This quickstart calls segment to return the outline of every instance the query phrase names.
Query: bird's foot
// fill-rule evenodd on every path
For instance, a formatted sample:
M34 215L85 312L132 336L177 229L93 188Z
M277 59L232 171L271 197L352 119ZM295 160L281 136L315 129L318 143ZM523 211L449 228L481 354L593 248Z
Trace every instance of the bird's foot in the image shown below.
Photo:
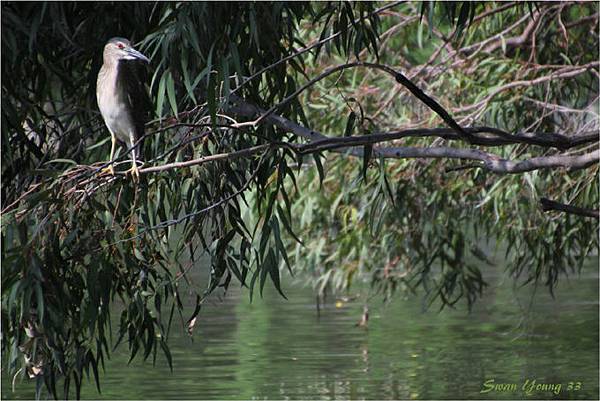
M136 163L132 163L132 167L128 170L127 170L126 174L131 174L133 180L136 185L139 181L139 177L140 175L139 170Z
M114 169L112 164L107 167L102 169L100 174L107 175L109 174L113 176L115 175Z

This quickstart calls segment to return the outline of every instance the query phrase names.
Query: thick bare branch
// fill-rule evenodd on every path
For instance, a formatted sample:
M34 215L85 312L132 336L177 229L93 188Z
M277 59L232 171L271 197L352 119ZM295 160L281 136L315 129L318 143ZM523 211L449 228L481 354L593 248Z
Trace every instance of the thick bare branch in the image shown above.
M377 153L386 158L437 158L456 159L477 160L483 162L481 167L498 174L514 174L541 169L565 167L574 170L585 168L590 166L600 161L600 150L596 150L586 154L573 156L567 155L542 156L520 161L514 161L500 158L499 156L476 149L470 149L443 147L417 148L415 147L399 147L397 148L388 148L376 149Z
M561 134L549 133L538 134L534 133L522 133L512 134L496 128L484 126L465 128L465 131L473 135L472 144L484 146L500 146L521 143L555 148L564 150L587 143L598 142L600 139L597 133L591 133L569 137ZM347 137L330 137L312 142L310 147L318 147L322 150L338 148L340 144L348 146L362 145L414 137L438 137L450 140L461 140L454 130L447 128L416 128L384 133L377 133L368 135Z
M464 130L439 103L425 93L409 79L404 76L403 74L391 67L386 65L375 63L357 61L336 66L329 68L319 75L310 80L280 102L263 113L256 120L243 123L234 124L234 127L239 128L247 126L255 127L276 111L279 108L288 103L305 90L319 81L337 72L350 68L363 67L375 69L383 71L393 76L396 81L405 87L415 96L439 116L452 128L456 131L456 133L468 141L472 140L472 135Z
M541 198L540 201L543 211L558 211L570 214L573 214L587 217L591 217L596 219L600 218L600 211L597 209L591 209L574 206L558 202L545 198Z
M449 136L454 135L453 139L459 139L458 135L450 128L432 129L417 129L386 133L347 137L330 137L309 129L273 113L265 114L262 110L239 99L235 99L236 104L228 111L253 118L256 114L264 116L265 121L309 140L309 143L301 145L283 142L260 145L234 152L212 155L184 162L173 163L141 169L139 173L151 173L199 165L213 161L252 156L270 147L286 147L302 154L319 152L327 150L359 157L363 155L362 146L375 144L411 136ZM378 147L373 149L374 155L386 158L441 158L482 161L478 166L499 174L512 174L546 168L564 167L573 170L589 167L600 160L600 149L581 155L561 155L541 156L519 161L503 159L495 154L476 149L445 147ZM475 127L468 134L482 142L502 144L509 143L544 143L547 147L550 142L556 147L574 146L585 142L580 139L576 141L570 138L555 133L542 140L524 134L514 135L489 127ZM599 138L595 134L583 136L584 141L595 141ZM478 137L474 135L483 132L491 133L497 137Z
M462 139L452 128L410 129L386 133L380 133L358 137L330 137L307 128L276 114L269 114L267 121L285 130L293 133L300 137L310 140L314 146L332 143L344 143L348 145L360 145L406 138L411 137L427 137L432 136L452 140ZM563 150L590 143L597 142L600 138L596 132L570 136L553 133L521 133L511 134L498 128L482 126L463 129L471 135L473 144L484 146L498 146L521 143L555 148ZM264 110L239 98L235 98L235 104L229 111L245 117L253 118L257 115L264 115Z

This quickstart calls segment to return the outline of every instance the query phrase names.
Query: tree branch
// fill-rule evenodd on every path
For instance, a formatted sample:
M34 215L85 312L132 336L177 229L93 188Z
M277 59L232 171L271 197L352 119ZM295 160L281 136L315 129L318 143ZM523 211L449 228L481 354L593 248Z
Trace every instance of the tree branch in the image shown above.
M330 137L316 131L307 128L276 114L270 114L266 119L272 124L284 130L311 141L313 146L329 144L336 144L331 150L339 148L338 143L342 143L348 146L369 144L411 137L425 137L434 136L450 140L461 139L452 128L410 129L386 133L379 133L357 137ZM522 143L547 147L552 147L563 150L598 141L600 138L597 133L586 133L581 135L569 136L553 133L520 133L512 134L494 127L477 127L463 128L472 135L473 144L485 146L497 146ZM264 114L264 110L237 97L233 97L234 104L228 111L246 117L253 118L257 115ZM486 136L480 135L485 133L490 134ZM340 152L346 152L343 148Z
M296 144L283 142L260 145L234 152L212 155L184 162L173 163L141 169L139 173L151 173L198 165L213 161L251 156L270 147L287 147L302 155L327 150L362 157L363 149L356 146L370 145L411 136L436 136L453 135L458 138L456 132L449 128L427 129L415 129L396 132L347 137L330 137L309 129L273 113L264 114L261 109L236 98L234 106L230 108L230 112L252 117L259 113L270 123L309 140L308 144ZM374 155L386 158L441 158L471 160L484 162L478 166L499 174L513 174L545 168L567 167L574 170L588 167L600 160L600 149L581 155L556 155L536 157L520 161L514 161L500 158L498 155L477 149L442 147L421 148L417 147L381 147L373 149ZM555 146L568 147L598 139L596 134L583 136L577 140L557 134L548 135L548 139L541 139L523 134L511 135L503 131L489 127L477 127L469 129L471 135L477 141L488 144L496 142L496 144L511 143L551 143ZM489 132L496 134L496 138L484 137L476 137L474 133Z
M600 161L600 149L581 155L571 156L559 155L536 157L520 161L514 161L503 159L496 155L475 149L470 149L443 147L420 148L412 147L400 147L396 148L386 148L373 150L385 158L438 158L457 159L478 160L484 162L480 167L499 174L513 174L542 169L563 167L568 168L572 171L588 167Z
M183 162L177 162L156 166L139 169L140 174L159 172L173 169L189 167L215 161L224 160L230 160L242 157L252 156L272 146L271 144L262 144L264 145L259 145L233 152L227 153L214 154L196 159Z
M561 203L545 198L541 198L540 201L543 211L556 211L588 217L596 218L596 219L600 218L600 211L597 209L591 209L579 207Z
M470 142L473 136L464 130L437 101L427 95L410 80L401 73L389 66L381 64L375 63L357 61L336 66L329 68L319 75L310 80L280 102L261 114L258 118L253 121L246 122L232 125L236 128L247 126L255 127L272 114L279 108L298 96L302 92L319 81L335 73L349 68L362 67L377 69L392 75L397 82L404 86L415 96L439 116L464 139Z
M552 133L539 134L533 133L522 133L512 134L493 127L482 126L478 127L463 128L473 136L472 144L484 146L499 146L519 143L537 145L544 147L552 147L563 150L588 143L596 142L600 139L597 133L593 133L569 137L564 135ZM378 133L360 136L340 137L328 137L324 139L315 140L309 145L323 149L329 149L327 145L332 145L331 150L342 144L349 146L363 145L413 137L438 137L449 140L462 140L451 128L416 128L384 133ZM475 135L477 134L489 134L487 135Z
M497 95L502 92L513 88L522 86L529 87L542 83L556 79L571 78L586 72L592 68L600 66L600 62L593 62L583 65L564 68L560 71L555 72L550 75L541 77L527 81L515 81L499 87L493 90L489 95L479 102L466 106L460 107L453 110L455 113L459 113L475 109L488 103Z

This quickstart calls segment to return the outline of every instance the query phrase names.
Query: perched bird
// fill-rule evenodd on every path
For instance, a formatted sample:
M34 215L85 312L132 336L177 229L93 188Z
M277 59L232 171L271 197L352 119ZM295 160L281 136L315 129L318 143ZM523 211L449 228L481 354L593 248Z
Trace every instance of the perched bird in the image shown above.
M134 49L127 39L116 37L109 40L103 50L103 64L98 75L96 92L98 105L104 121L111 134L112 144L111 148L110 161L113 160L117 140L124 142L131 151L132 167L126 172L131 173L135 182L139 181L139 170L137 166L137 159L140 154L141 145L133 148L136 143L144 134L144 125L149 119L152 106L142 77L144 72L139 68L139 61L150 63L149 59L140 52ZM112 164L105 171L114 175L114 170Z

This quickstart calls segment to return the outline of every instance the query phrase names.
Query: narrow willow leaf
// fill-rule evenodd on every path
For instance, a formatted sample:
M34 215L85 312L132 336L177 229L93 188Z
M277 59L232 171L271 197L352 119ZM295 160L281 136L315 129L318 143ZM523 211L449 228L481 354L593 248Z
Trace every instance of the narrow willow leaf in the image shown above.
M92 368L94 379L98 393L101 393L100 381L99 378L98 363L97 359L95 359L92 350L88 351L89 362Z
M261 298L263 295L263 291L266 280L267 275L270 273L271 267L272 262L273 264L273 259L267 256L263 261L262 265L260 269L260 285L259 289ZM273 252L270 248L269 253Z
M198 295L196 295L195 306L195 308L192 314L188 320L187 321L187 325L189 325L193 319L197 318L196 317L199 313L201 309L201 297Z
M181 57L181 67L183 78L183 82L186 89L187 95L190 100L197 106L197 101L194 92L195 87L191 81L189 74L188 63L188 51L184 51Z
M371 158L373 145L365 145L364 147L363 158L362 175L364 180L366 180L366 175L370 160Z
M166 73L167 72L163 73L159 82L157 97L156 115L157 114L161 119L163 116L163 107L166 93L165 84L166 77Z
M222 91L221 95L224 99L222 101L224 105L228 104L230 92L229 64L229 58L224 57L221 61L221 68L220 72L222 76Z
M467 26L469 19L469 15L472 14L471 9L476 7L473 7L477 4L475 3L464 2L461 6L458 18L457 24L456 37L460 36L463 31Z
M250 302L252 302L254 290L255 283L260 273L260 269L257 268L254 272L250 282L250 287L249 285L250 293Z
M352 111L349 115L347 121L344 133L345 138L346 137L351 136L355 125L356 118L356 114Z
M107 136L98 142L88 147L86 147L86 151L90 151L98 147L100 147L102 146L111 140L110 134L109 136Z
M194 24L190 22L184 25L187 27L188 36L196 53L199 57L203 58L203 55L199 44L198 35Z
M324 170L320 160L320 154L318 153L314 153L312 156L315 161L315 165L316 165L319 176L320 182L320 187L322 187L322 184L325 177Z
M286 230L299 244L304 245L302 241L297 236L292 229L290 223L286 217L285 213L281 208L279 205L277 205L278 215L284 226Z
M217 112L216 91L216 81L217 79L214 74L209 72L208 86L207 91L207 101L212 125L214 130L216 130L217 117L216 116Z
M232 59L234 68L237 75L237 77L241 84L242 80L243 82L244 76L243 71L241 65L239 52L236 44L232 41L231 43L230 41L230 52Z
M287 267L289 272L293 275L291 268L290 262L288 258L287 251L284 245L282 240L278 221L275 217L271 220L271 224L276 242L278 252L283 258Z
M175 85L172 73L169 70L166 82L167 93L169 102L174 115L177 119L178 113L177 100L175 90Z
M172 357L168 346L166 342L162 337L160 340L160 345L163 351L168 363L170 370L173 371L172 361Z
M427 4L428 10L428 21L429 35L431 38L433 31L434 26L433 22L434 12L435 2L431 0L429 0L423 5Z
M273 207L276 202L278 192L279 191L275 190L270 195L268 204L263 217L265 221L267 221L271 218Z
M262 258L263 256L264 258L265 251L270 238L270 235L271 229L270 225L265 225L261 234L261 238L259 251Z
M275 287L279 293L283 298L287 300L287 298L283 292L281 288L280 277L278 265L277 261L272 249L270 249L267 258L271 260L269 264L269 273L272 281Z
M228 265L228 269L233 273L240 283L242 287L246 287L247 286L245 282L245 277L240 271L238 268L237 263L242 263L234 259L230 259Z

